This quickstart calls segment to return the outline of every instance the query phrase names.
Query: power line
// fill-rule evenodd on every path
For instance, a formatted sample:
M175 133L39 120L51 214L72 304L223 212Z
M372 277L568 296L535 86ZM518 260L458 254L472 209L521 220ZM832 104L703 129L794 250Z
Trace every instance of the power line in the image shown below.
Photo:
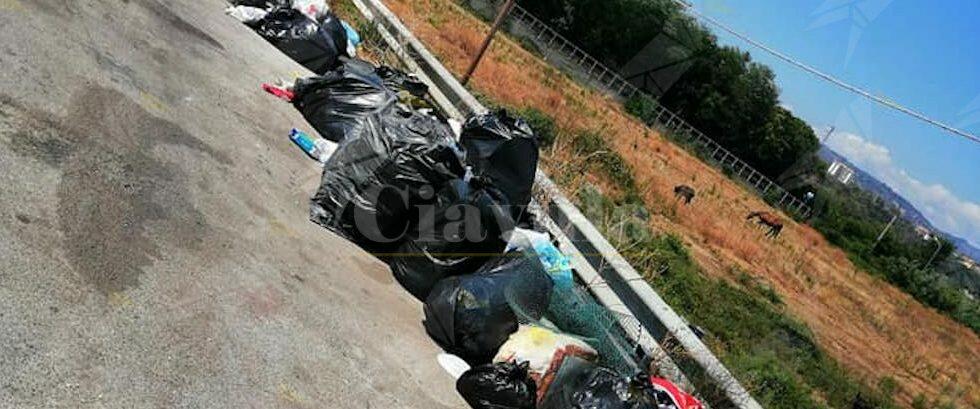
M921 113L892 101L872 94L856 86L847 83L765 45L733 29L711 17L702 14L695 10L693 6L681 0L674 0L696 17L718 27L736 37L748 43L769 53L782 60L808 72L822 79L884 106L898 111L951 133L965 138L973 142L980 143L980 137L973 134L953 127L937 120L932 119Z

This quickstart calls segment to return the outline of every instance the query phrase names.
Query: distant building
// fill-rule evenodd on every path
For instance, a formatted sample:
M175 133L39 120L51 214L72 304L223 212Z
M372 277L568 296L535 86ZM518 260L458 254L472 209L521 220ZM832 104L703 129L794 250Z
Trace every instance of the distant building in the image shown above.
M927 227L920 225L916 225L914 228L917 234L924 240L930 240L932 236L932 231L927 228Z
M965 255L961 254L956 254L957 260L965 267L969 269L977 269L978 265L977 262Z
M828 174L832 176L842 184L849 184L853 180L855 173L852 169L845 164L839 161L836 161L832 164L831 164L828 170Z

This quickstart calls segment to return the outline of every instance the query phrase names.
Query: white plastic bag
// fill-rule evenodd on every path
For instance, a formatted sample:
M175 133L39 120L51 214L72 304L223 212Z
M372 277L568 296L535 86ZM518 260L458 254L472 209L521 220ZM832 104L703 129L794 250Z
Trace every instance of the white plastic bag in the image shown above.
M521 325L516 333L512 334L499 350L492 362L497 363L506 362L529 363L529 372L539 377L545 374L551 367L554 361L563 359L567 354L587 359L595 359L598 354L594 349L582 340L568 335L557 333L548 329L531 325Z
M292 7L301 12L311 19L318 22L329 10L329 6L326 2L326 0L293 0Z
M226 14L244 23L250 23L258 21L265 17L268 13L268 11L260 8L245 6L233 6L226 9Z

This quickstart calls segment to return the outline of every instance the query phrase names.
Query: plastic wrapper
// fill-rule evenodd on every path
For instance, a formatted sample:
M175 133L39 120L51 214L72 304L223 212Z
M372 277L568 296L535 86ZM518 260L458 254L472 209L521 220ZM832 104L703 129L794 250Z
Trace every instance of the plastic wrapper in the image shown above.
M480 366L467 371L457 380L456 387L460 394L473 409L534 409L536 404L536 386L534 382L528 375L527 364L503 363Z
M322 17L319 23L302 12L290 7L275 7L264 18L249 24L257 33L295 61L319 75L337 67L341 56L346 55L348 42L346 31L338 18L328 12Z
M627 379L608 369L600 367L591 362L574 357L567 357L563 361L547 391L538 405L538 409L660 409L656 394L650 384L640 379Z
M501 193L490 187L465 182L462 178L451 181L438 193L432 206L421 207L418 222L413 228L408 240L401 244L395 255L387 260L397 280L411 293L418 298L424 300L434 285L445 277L472 273L489 261L502 255L505 245L503 233L513 228L513 222L507 210L506 201Z
M385 110L364 116L325 164L320 186L311 200L311 220L337 233L370 250L390 248L403 240L408 228L417 224L418 210L433 202L435 186L442 186L464 174L460 150L447 126L432 117L392 106Z
M519 255L512 257L502 257L488 263L472 275L450 277L439 282L426 300L424 307L426 332L448 352L457 355L473 365L489 363L510 335L518 330L518 320L513 309L518 304L523 311L538 311L538 317L547 307L552 284L537 260Z
M523 120L510 116L506 111L502 110L495 113L488 113L469 117L464 125L460 141L467 151L467 163L472 166L475 175L489 179L491 183L505 193L512 207L512 213L515 219L519 220L523 219L526 208L530 201L539 155L538 141L532 130Z

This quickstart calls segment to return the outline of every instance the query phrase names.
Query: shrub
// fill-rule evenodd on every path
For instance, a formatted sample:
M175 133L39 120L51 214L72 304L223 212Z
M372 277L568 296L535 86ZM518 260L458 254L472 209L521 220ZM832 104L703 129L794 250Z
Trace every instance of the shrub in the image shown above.
M652 98L645 94L637 94L627 100L624 106L626 111L640 120L645 123L650 124L652 123L656 116L657 111L656 108L660 105Z
M526 121L535 133L542 147L548 147L553 144L557 136L558 131L554 119L548 115L537 109L532 107L517 110L517 115Z
M582 132L575 135L573 141L573 146L580 154L590 158L587 162L597 165L600 171L625 193L623 203L640 203L641 201L638 194L630 165L614 150L609 147L601 135L595 132Z

